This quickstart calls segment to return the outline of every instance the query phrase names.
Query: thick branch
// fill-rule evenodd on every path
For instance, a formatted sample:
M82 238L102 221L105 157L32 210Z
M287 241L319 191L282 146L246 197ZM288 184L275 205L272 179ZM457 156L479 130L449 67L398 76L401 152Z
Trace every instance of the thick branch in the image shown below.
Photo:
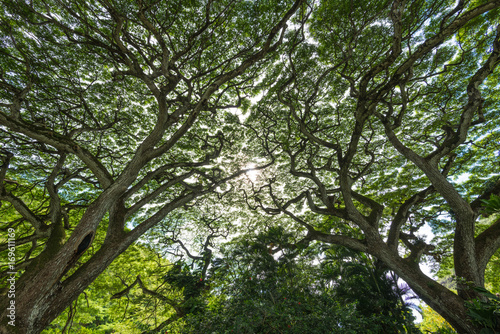
M475 239L476 259L478 264L478 268L481 273L485 271L487 265L490 259L499 248L500 250L500 217L488 228L476 237Z
M396 251L398 246L400 231L403 224L407 221L410 214L410 210L416 205L420 203L430 194L434 191L434 187L430 186L425 189L415 194L405 201L399 208L391 224L387 244L393 251Z
M315 240L333 244L343 245L343 246L359 251L363 252L367 252L368 248L364 241L356 239L342 235L336 235L328 234L321 232L317 231L313 226L307 223L287 210L283 210L283 212L308 230L307 240Z
M100 161L88 151L86 149L82 148L74 141L70 139L51 131L33 126L21 120L15 120L0 111L0 124L5 126L14 132L21 133L29 137L51 146L63 152L72 153L76 154L94 174L103 188L107 187L114 181L111 175Z

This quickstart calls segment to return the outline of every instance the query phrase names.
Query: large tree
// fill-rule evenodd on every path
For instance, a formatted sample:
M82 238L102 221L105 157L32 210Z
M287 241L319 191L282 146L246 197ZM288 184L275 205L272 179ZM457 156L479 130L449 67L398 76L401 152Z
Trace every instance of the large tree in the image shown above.
M245 155L255 151L255 162L274 164L246 195L247 205L290 218L275 221L305 238L295 246L302 247L312 240L341 245L371 255L407 282L418 295L462 333L477 333L481 330L468 318L465 302L482 296L467 286L483 287L487 262L500 246L500 220L493 219L479 229L475 227L487 199L500 193L499 168L496 160L499 122L498 71L500 52L499 1L274 1L212 0L170 1L20 1L5 0L0 13L0 125L1 149L0 188L2 231L8 237L15 234L15 253L7 242L1 245L2 254L16 253L16 327L9 327L6 308L14 298L0 300L2 332L38 333L65 308L124 250L173 211L205 194L225 192L223 183L243 173ZM418 237L418 230L425 224L452 235L453 266L459 283L457 294L423 274L418 264L427 256L441 257L440 249ZM239 131L233 107L248 106L247 94L263 95L247 121L249 141ZM99 226L106 228L106 236L101 243L95 237ZM97 251L84 261L79 258L89 246ZM456 182L469 174L473 175L465 186Z
M1 153L0 190L2 229L5 236L15 234L16 272L15 299L2 295L0 328L3 333L38 333L77 298L118 255L173 210L216 188L227 179L243 172L225 169L217 158L238 145L231 145L238 137L226 123L234 117L227 109L241 104L248 89L258 77L261 66L282 44L288 21L298 10L303 11L305 1L213 1L209 0L171 1L138 0L134 1L17 1L5 0L0 13L0 121ZM100 224L106 224L106 238L99 244L94 237ZM82 264L78 260L90 245L98 250ZM15 327L8 324L9 304L15 301ZM1 246L5 255L9 246L5 239ZM3 267L3 278L14 268Z
M477 230L476 223L484 213L485 201L500 193L498 157L499 101L498 82L500 58L500 1L396 1L321 1L316 4L303 31L288 40L288 47L281 60L261 83L263 97L253 110L246 124L256 133L254 143L260 142L262 155L274 158L278 165L264 173L252 192L247 192L247 201L252 208L260 208L269 213L285 215L295 222L295 227L304 237L302 245L314 240L344 246L373 255L408 283L421 299L443 316L459 333L479 333L480 329L470 319L465 301L483 297L469 286L484 287L485 269L490 259L500 246L500 219L490 220L488 226ZM451 250L458 284L458 295L423 273L419 264L428 256L441 257L434 244L419 236L419 229L427 225L437 232L452 234ZM469 175L473 175L465 186L459 183Z

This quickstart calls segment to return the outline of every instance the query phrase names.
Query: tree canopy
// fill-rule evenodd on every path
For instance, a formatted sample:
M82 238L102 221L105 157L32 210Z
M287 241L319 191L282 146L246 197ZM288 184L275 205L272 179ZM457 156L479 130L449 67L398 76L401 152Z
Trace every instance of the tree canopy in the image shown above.
M211 266L208 248L222 238L235 238L245 230L250 236L272 225L290 236L285 244L271 246L271 251L302 250L317 244L336 245L374 260L378 276L389 271L404 280L419 297L461 333L500 330L494 297L484 289L498 287L498 251L500 243L499 197L500 193L499 128L500 0L483 1L415 0L333 1L157 0L36 1L4 0L0 15L0 212L3 254L15 253L15 265L2 267L4 279L16 272L15 298L8 297L9 282L2 296L0 327L4 333L39 333L80 296L116 258L148 233L153 243L160 242L159 231L167 231L167 248L175 243L189 254L189 244L182 238L206 240L200 252L202 280ZM455 278L456 291L421 272L425 261L444 265ZM184 294L175 314L183 317L190 297ZM201 206L212 208L217 218L207 224ZM475 317L481 309L493 310L489 322ZM15 327L8 323L9 306L15 305ZM421 230L427 227L437 236L431 241L424 238ZM144 281L126 281L144 287ZM188 234L182 227L194 225ZM345 273L355 281L355 273Z

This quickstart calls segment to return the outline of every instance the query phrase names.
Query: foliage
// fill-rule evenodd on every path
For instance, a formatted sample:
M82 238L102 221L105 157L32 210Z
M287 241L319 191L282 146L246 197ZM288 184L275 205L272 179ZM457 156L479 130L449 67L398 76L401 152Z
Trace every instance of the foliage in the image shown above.
M500 281L498 273L500 272L500 251L497 251L492 257L487 267L485 272L486 288L493 292L495 294L500 294Z
M341 246L328 247L325 253L325 258L322 264L324 276L335 282L334 294L337 301L342 305L354 303L357 314L373 321L369 326L374 333L418 333L413 323L412 308L417 309L411 302L411 291L407 286L398 283L398 277L385 269L381 263L377 263L365 254L353 251Z
M145 246L133 245L115 261L82 293L77 300L56 319L50 325L43 333L141 333L155 328L162 322L169 318L174 312L172 307L160 300L152 298L146 298L143 292L139 289L134 289L128 294L126 299L114 299L112 296L125 288L124 282L129 282L139 275L143 278L144 284L160 287L155 291L161 292L176 298L180 298L178 290L168 285L163 284L162 273L169 272L172 267L169 262L161 258Z
M201 273L198 271L191 271L188 266L182 262L178 262L174 266L163 278L166 283L182 292L183 299L182 310L182 314L196 314L202 311L205 306L205 302L201 294L207 289L206 284Z
M480 287L472 287L475 291L479 292L483 299L475 299L466 303L468 309L468 313L472 320L483 328L481 332L483 334L493 334L500 333L500 297L493 294L484 288Z
M419 329L424 333L449 334L457 333L453 329L438 313L433 310L428 306L426 305L422 307L422 317L423 317L422 321L419 325Z
M355 277L350 281L332 274L333 271L352 265L353 258L330 258L326 263L321 260L330 250L324 252L316 247L305 249L289 248L291 235L285 233L279 228L271 228L265 233L242 237L224 247L221 258L215 259L209 280L213 291L207 309L203 313L188 316L184 333L203 332L231 333L356 333L362 331L368 333L418 333L413 324L413 317L401 299L404 292L398 291L394 281L382 274L377 277L367 274L373 269L361 265L357 268L364 272L357 275L351 272ZM384 289L373 289L373 284L378 284ZM321 262L321 265L311 265L315 262ZM356 254L366 261L361 254Z
M483 202L485 205L485 212L489 214L496 213L500 213L500 196L499 196L492 194L489 200L483 200Z

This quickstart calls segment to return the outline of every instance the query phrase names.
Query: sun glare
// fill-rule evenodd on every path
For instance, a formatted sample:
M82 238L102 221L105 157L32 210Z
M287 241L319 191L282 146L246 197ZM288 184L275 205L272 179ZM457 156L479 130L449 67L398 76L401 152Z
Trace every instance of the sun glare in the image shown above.
M254 165L256 164L250 163L243 168L249 170L245 173L249 180L253 182L255 182L256 181L259 174L260 173L259 170L253 169L257 166Z

